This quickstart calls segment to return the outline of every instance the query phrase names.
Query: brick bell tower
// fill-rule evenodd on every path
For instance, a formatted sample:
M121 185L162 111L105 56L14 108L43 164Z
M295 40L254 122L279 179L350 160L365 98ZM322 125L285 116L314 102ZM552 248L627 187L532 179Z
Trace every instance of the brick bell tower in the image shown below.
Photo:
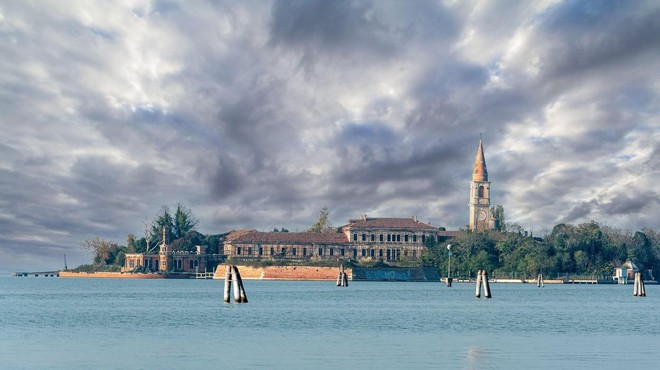
M469 229L472 231L482 231L492 229L492 224L489 210L490 208L490 186L482 142L481 138L480 140L470 184L469 221Z

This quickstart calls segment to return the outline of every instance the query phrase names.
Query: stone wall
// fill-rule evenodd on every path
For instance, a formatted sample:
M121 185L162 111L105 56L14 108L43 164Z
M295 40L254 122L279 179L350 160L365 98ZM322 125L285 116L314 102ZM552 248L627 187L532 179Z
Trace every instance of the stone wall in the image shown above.
M238 266L240 274L243 279L276 280L336 280L339 272L339 267L322 267L300 266L270 266L262 267ZM224 279L225 269L225 265L219 265L215 273L214 279ZM345 271L351 276L351 269L347 268Z

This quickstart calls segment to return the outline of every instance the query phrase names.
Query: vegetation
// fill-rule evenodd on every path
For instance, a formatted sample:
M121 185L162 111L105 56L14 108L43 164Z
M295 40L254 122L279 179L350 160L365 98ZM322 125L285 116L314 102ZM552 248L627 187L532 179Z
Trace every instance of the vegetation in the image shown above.
M436 266L443 276L447 276L448 261L447 244L452 244L451 275L457 277L474 277L479 269L487 269L493 276L518 278L535 276L539 273L552 277L571 275L611 276L615 268L630 259L642 270L653 270L660 275L660 232L648 228L636 232L624 231L592 222L575 225L559 224L541 238L533 236L515 223L504 225L504 209L498 205L491 209L492 214L498 221L500 231L480 232L461 231L455 238L438 243L432 238L426 238L425 242L428 249L421 260L423 264ZM196 246L205 246L207 254L218 254L222 252L219 247L226 234L202 234L195 229L199 223L190 210L178 204L173 216L165 206L151 223L145 225L145 237L138 238L133 234L127 234L126 246L96 238L83 241L81 246L93 254L93 264L80 266L75 271L87 272L96 271L119 271L128 253L156 253L161 242L163 226L169 243L175 250L195 252ZM289 265L296 264L337 266L339 261L319 260L305 261L266 260L251 262L257 265ZM329 212L327 207L322 207L317 222L306 231L313 232L337 232L329 222ZM384 265L382 260L361 259L353 262L356 266L373 267ZM401 260L397 265L410 267L419 263L415 260ZM289 232L283 227L273 232Z
M554 227L551 233L542 238L534 237L516 225L510 225L517 231L508 233L490 232L478 233L465 231L448 242L435 243L433 239L427 239L428 252L424 256L424 263L437 266L443 276L447 276L448 260L447 244L452 243L452 276L474 277L478 269L485 269L500 277L533 277L539 273L549 276L578 275L611 276L616 268L630 258L641 270L652 269L656 272L660 271L660 234L654 230L646 229L633 233L599 225L593 222L576 225L561 224Z
M206 254L218 254L220 244L226 234L214 234L204 235L195 230L199 222L189 209L179 204L173 216L171 215L168 207L164 206L161 211L150 224L145 225L145 237L138 238L133 234L127 234L126 246L101 239L97 237L83 241L80 245L93 254L93 264L79 266L74 271L84 272L105 271L119 271L124 264L126 253L157 253L159 246L162 242L162 231L164 226L167 240L174 250L194 252L197 245L206 247Z
M324 233L335 233L336 231L334 227L329 223L329 212L328 208L324 206L321 210L317 222L312 225L307 231L309 232Z

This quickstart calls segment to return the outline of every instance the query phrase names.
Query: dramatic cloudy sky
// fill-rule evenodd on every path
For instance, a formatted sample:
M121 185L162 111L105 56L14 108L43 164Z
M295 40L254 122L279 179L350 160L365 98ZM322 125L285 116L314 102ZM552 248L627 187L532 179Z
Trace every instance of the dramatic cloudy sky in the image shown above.
M456 230L468 223L468 185L480 136L482 132L495 205L503 204L507 219L537 233L560 222L578 223L591 220L625 229L658 227L660 189L660 1L227 1L0 1L0 271L61 267L64 252L72 265L89 262L90 257L79 248L80 241L97 236L125 244L127 232L143 236L144 225L165 205L184 204L199 218L201 233L218 233L238 228L302 230L313 222L324 205L329 208L334 226L361 215L417 218Z

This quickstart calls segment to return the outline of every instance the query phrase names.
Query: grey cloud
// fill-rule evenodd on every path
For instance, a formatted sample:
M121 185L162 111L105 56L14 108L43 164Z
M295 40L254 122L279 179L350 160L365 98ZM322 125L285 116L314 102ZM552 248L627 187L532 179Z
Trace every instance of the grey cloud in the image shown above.
M660 9L655 2L628 3L624 2L595 2L571 1L556 5L540 18L540 34L536 35L536 40L540 41L537 51L541 64L542 78L549 82L562 77L561 83L565 83L567 78L573 79L581 77L575 75L596 72L604 73L603 69L611 66L617 69L609 73L618 73L623 66L629 64L639 56L657 58L660 48L660 26L657 21L660 16Z

